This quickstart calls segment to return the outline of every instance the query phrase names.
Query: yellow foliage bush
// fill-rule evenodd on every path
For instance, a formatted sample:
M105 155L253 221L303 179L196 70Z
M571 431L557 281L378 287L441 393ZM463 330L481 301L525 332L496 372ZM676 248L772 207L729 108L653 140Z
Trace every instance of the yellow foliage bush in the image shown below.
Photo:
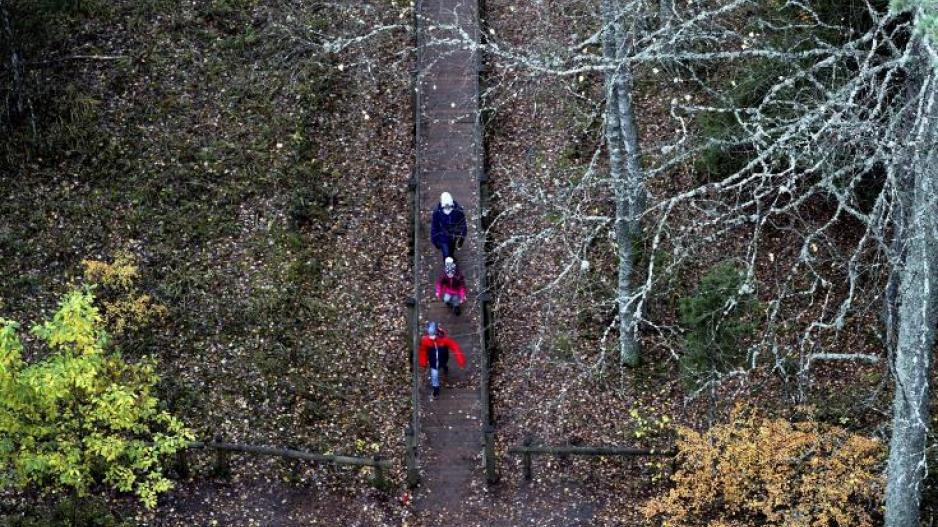
M102 300L102 310L106 325L111 333L119 335L131 330L135 330L166 316L167 312L166 307L154 301L150 295L140 293L136 284L139 274L136 259L132 253L123 251L116 254L112 263L95 260L82 260L85 280L96 285L103 290L98 293Z
M111 288L131 289L138 276L138 270L135 257L130 252L122 251L115 255L114 263L108 263L96 260L85 260L81 262L84 269L84 276L87 281Z
M108 325L112 331L119 334L128 329L134 329L142 327L155 318L163 318L167 313L166 307L153 301L149 295L143 294L138 296L129 296L118 299L112 302L104 302L104 309L108 321Z
M791 423L785 420L760 417L737 407L729 423L715 426L703 434L684 427L678 428L678 469L670 478L674 486L669 492L646 503L642 510L647 518L662 517L669 527L734 525L741 521L746 525L763 525L793 527L873 527L874 520L871 513L881 501L883 482L880 473L885 450L881 442L835 427L822 425L813 420Z

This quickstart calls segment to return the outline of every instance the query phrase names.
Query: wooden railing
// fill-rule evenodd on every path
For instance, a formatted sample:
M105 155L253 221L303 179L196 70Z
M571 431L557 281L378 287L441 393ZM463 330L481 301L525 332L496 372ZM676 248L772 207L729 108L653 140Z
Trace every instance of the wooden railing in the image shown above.
M494 443L495 429L492 417L492 405L490 391L490 375L494 352L493 323L490 304L491 296L488 287L485 255L487 226L484 216L489 206L489 184L486 166L482 112L482 82L481 75L484 69L481 47L476 49L476 80L477 84L476 117L474 140L480 165L477 169L477 178L479 186L479 202L480 212L477 226L479 234L480 276L479 282L480 292L478 298L481 304L482 330L482 353L480 383L480 394L483 455L486 483L490 485L497 482L495 451ZM477 0L477 11L479 17L475 39L480 47L484 41L484 0Z
M406 300L409 315L408 330L410 359L412 374L411 382L412 414L411 422L405 431L405 455L407 474L406 478L408 486L412 488L418 484L419 478L417 463L417 452L419 437L419 375L418 359L419 333L419 304L417 295L419 291L420 277L419 259L420 243L419 215L420 211L419 173L422 162L420 156L419 139L422 132L422 125L420 117L420 108L422 96L420 84L420 74L421 68L419 48L419 14L422 4L421 0L416 0L413 9L413 34L415 54L415 68L412 72L413 138L414 166L408 186L411 210L412 255L415 296Z
M535 445L532 438L526 438L523 445L509 448L507 453L522 456L522 471L525 480L532 480L532 459L534 455L577 456L618 456L622 457L639 456L654 456L671 457L675 455L674 451L668 450L645 449L628 447L606 446L577 446L565 445L557 446Z
M188 443L188 449L206 449L215 450L214 470L217 475L230 475L230 456L232 452L238 452L339 465L360 466L368 466L374 468L373 484L379 488L386 488L388 484L386 470L392 467L392 462L377 454L371 457L359 457L331 454L313 453L287 448L282 448L224 442L219 437L212 441L197 441ZM188 450L184 449L177 452L177 467L181 474L187 475L189 470Z

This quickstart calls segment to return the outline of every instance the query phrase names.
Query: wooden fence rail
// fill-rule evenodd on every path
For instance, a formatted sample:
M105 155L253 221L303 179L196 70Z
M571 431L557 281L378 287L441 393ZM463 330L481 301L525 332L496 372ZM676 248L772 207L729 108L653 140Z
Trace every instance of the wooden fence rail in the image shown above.
M571 455L590 456L654 456L673 457L676 453L671 450L644 449L628 447L600 446L572 446L568 445L556 446L534 445L532 440L528 437L522 446L509 447L508 454L522 455L522 469L525 480L532 480L532 456L537 455L548 455L567 456Z
M231 443L217 440L207 442L197 441L188 443L189 450L198 448L216 450L215 469L216 474L226 475L230 473L230 452L241 452L253 454L342 465L374 467L374 474L373 483L376 487L383 488L387 486L387 481L385 471L392 467L392 462L377 455L370 457L359 457L329 454L312 453L288 448L282 448L254 445ZM178 451L177 463L182 474L189 474L187 450Z
M406 479L409 488L415 488L419 482L419 476L417 460L420 432L420 409L419 405L420 375L418 364L418 351L420 336L419 322L420 318L419 304L420 278L419 256L420 252L420 199L419 180L422 163L419 142L422 132L420 109L422 102L420 79L421 68L419 48L419 32L421 0L416 0L413 9L413 45L415 52L414 68L411 72L412 96L413 144L414 160L408 190L410 201L411 242L414 288L414 296L406 300L409 315L408 328L409 348L411 368L411 421L405 431L406 463L407 474Z
M490 389L492 362L494 344L491 305L491 296L488 283L486 259L485 255L488 237L488 222L485 217L488 211L490 193L484 144L484 124L482 116L483 101L481 101L483 61L481 48L475 53L476 65L476 105L477 109L474 133L474 142L481 164L477 169L476 175L479 188L479 217L476 227L479 233L479 251L481 255L479 284L480 292L478 299L481 304L482 331L480 395L483 448L483 462L486 484L492 485L497 482L495 451L495 429L492 417L492 403ZM484 41L484 17L480 17L479 24L475 38L477 43L481 45ZM477 0L477 13L484 13L484 0Z

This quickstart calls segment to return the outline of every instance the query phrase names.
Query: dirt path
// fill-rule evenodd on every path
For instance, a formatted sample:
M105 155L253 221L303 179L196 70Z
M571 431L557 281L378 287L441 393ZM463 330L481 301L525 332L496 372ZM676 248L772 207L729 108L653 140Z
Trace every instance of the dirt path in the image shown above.
M482 150L478 106L478 68L476 55L460 46L435 46L426 44L434 37L447 37L446 30L434 29L444 25L456 25L467 34L477 37L479 20L476 0L422 0L418 5L419 73L418 180L421 214L419 229L420 280L417 293L422 329L430 319L439 322L460 345L467 359L467 368L459 370L451 358L449 379L444 379L441 395L437 400L431 400L425 381L420 400L420 423L419 454L422 475L416 506L423 525L440 525L435 519L460 517L469 489L482 484L481 455L482 436L479 373L482 344L480 306L477 300L482 261L481 248L479 175L482 169ZM429 241L431 212L443 191L449 192L465 211L469 227L468 239L455 258L467 279L468 296L461 315L457 317L434 296L434 283L442 267L442 256Z

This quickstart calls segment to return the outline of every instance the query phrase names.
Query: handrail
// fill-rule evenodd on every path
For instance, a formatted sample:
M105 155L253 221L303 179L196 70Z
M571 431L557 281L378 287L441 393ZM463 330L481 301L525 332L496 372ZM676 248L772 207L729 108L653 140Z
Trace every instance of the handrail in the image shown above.
M481 46L484 33L482 29L482 10L484 6L484 0L477 0L477 20L475 37L476 93L476 109L473 139L479 164L476 175L479 186L480 207L477 225L477 234L480 259L479 264L479 278L482 331L480 336L482 353L480 383L480 396L482 435L484 449L483 456L486 481L490 485L497 481L494 441L495 431L491 416L490 371L491 365L491 327L490 296L486 277L485 232L482 217L487 207L487 191L488 179L485 167L485 151L483 143L481 85L480 75L483 70Z
M330 454L323 454L306 452L293 449L222 442L205 442L195 441L188 444L188 448L200 448L229 451L241 452L280 457L345 465L391 468L392 462L376 455L371 458L349 456Z
M645 449L629 447L603 446L582 446L562 445L558 446L540 445L533 445L532 438L526 437L522 446L515 446L508 449L509 454L522 454L522 470L524 479L530 481L532 477L532 456L537 455L548 455L567 456L571 455L592 456L651 456L674 457L677 453L673 450Z
M413 22L415 58L415 68L412 74L413 93L412 98L414 127L413 134L414 165L409 188L412 198L413 273L414 287L414 297L408 300L411 315L410 324L410 342L412 377L411 395L412 399L412 420L405 434L408 485L412 488L416 486L419 478L416 463L416 453L418 448L420 433L419 417L420 413L419 400L419 375L418 356L420 311L419 307L420 275L419 263L420 259L420 219L419 215L420 207L420 170L422 165L419 142L422 134L422 128L420 116L421 96L420 76L422 63L420 50L419 15L423 0L416 0L413 10Z
M518 447L510 447L507 453L514 454L542 454L565 455L604 456L664 456L669 457L674 455L674 451L668 450L645 449L625 447L600 447L556 446L522 446Z
M176 467L180 474L185 476L189 474L188 449L211 449L216 451L214 469L215 475L226 476L230 474L230 452L239 452L340 465L361 466L368 466L374 469L373 483L377 488L384 489L388 488L388 482L385 472L392 467L392 462L378 454L370 458L330 454L313 453L287 448L281 448L258 445L239 444L221 441L217 435L214 441L194 441L186 443L186 448L176 451Z

